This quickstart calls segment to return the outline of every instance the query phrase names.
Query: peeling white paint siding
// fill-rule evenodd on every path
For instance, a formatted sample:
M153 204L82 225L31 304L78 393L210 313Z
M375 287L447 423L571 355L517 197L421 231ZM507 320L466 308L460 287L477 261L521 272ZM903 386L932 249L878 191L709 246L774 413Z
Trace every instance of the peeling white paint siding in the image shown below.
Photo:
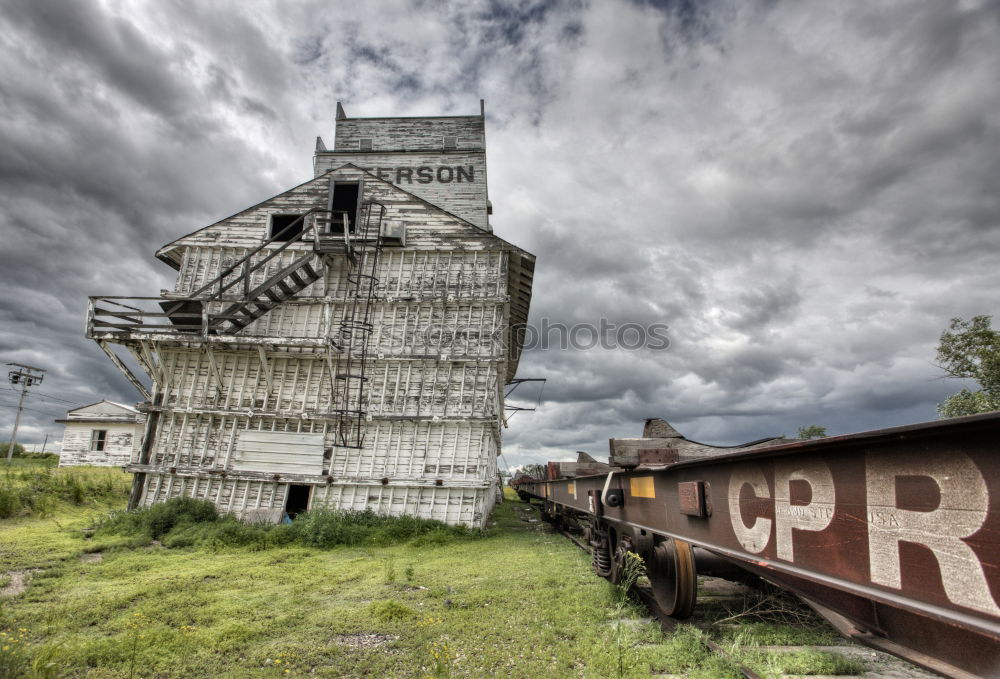
M483 118L471 116L450 118L338 120L336 151L316 153L316 178L163 247L157 255L178 265L175 296L191 295L267 240L271 214L297 214L326 206L330 182L362 181L364 202L374 201L386 207L382 225L405 230L405 247L386 245L379 259L362 408L366 414L362 448L338 446L338 412L344 409L342 389L335 387L347 361L330 343L350 307L349 262L343 254L323 255L320 278L242 329L235 338L155 342L157 372L153 392L160 397L146 462L133 470L146 473L140 503L146 505L183 495L211 500L224 512L255 518L283 509L289 485L312 486L310 507L328 506L434 518L451 523L484 524L494 504L505 382L513 376L520 350L509 342L512 324L526 320L534 258L489 232ZM251 286L257 286L310 250L311 243L294 243L254 274ZM211 303L208 313L218 313L239 296L233 287L234 298Z

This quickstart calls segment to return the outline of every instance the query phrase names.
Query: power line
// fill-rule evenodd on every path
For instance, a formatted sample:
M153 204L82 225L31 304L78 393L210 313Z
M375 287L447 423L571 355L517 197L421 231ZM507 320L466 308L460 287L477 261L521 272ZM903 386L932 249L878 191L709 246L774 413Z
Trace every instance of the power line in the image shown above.
M73 405L85 405L85 404L78 402L65 399L48 394L45 392L34 391L32 394L44 399L58 401ZM18 392L19 390L8 387L0 387L0 389Z
M28 407L21 406L23 410L58 416L63 414L63 413L51 411L45 411ZM17 408L17 405L9 404L0 404L0 408L1 407Z

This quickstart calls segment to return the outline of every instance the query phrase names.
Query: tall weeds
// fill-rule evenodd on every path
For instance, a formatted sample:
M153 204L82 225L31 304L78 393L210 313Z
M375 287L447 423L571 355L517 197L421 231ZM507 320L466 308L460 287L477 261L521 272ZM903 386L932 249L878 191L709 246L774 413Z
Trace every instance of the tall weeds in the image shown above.
M13 467L0 470L0 519L37 514L44 515L60 502L81 505L93 500L110 501L127 497L127 482L119 470L82 471L41 467Z
M645 574L645 562L639 555L630 551L625 554L618 583L614 585L612 594L616 619L615 626L615 636L617 675L619 679L625 676L626 671L631 668L626 666L626 659L631 653L633 645L628 633L629 629L623 627L622 620L626 610L631 605L630 592L640 577Z
M292 524L268 525L244 523L230 516L220 516L211 502L187 498L174 498L167 502L131 512L113 512L97 525L95 532L96 536L117 535L137 538L141 541L160 540L166 547L243 547L261 549L289 545L320 548L331 548L339 546L383 546L402 543L433 545L480 537L484 532L459 526L450 526L441 522L411 517L390 517L367 510L359 512L319 509L300 514Z

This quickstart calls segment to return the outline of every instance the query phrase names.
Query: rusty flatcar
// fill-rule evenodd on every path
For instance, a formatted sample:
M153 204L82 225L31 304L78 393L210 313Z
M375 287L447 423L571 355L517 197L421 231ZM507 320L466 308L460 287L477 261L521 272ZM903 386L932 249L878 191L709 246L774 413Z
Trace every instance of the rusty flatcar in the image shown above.
M810 441L764 440L733 448L717 448L687 440L662 420L648 420L643 438L612 439L609 465L562 469L550 464L548 480L519 479L516 488L522 498L540 500L547 519L583 523L597 573L614 578L628 550L643 556L658 606L674 617L690 616L696 602L696 574L738 567L795 593L847 637L892 653L943 675L957 677L1000 677L1000 477L1000 412Z

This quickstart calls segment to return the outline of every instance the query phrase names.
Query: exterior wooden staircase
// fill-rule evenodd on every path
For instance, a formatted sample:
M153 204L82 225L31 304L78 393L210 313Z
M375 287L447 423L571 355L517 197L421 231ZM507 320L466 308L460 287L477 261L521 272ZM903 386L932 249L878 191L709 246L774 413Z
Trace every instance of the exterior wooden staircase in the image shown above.
M201 332L207 334L235 334L320 278L324 267L318 238L314 238L314 248L251 288L251 282L256 272L266 270L268 263L289 247L315 232L315 220L306 220L311 214L328 212L314 207L232 264L224 268L217 277L194 292L186 299L161 302L160 306L169 319L183 332ZM225 301L233 301L219 313L207 313L208 304ZM276 248L268 247L278 243Z
M297 259L249 292L246 298L229 306L219 314L212 315L210 319L209 330L229 334L238 332L314 282L322 276L323 266L322 261L313 253L309 253Z

